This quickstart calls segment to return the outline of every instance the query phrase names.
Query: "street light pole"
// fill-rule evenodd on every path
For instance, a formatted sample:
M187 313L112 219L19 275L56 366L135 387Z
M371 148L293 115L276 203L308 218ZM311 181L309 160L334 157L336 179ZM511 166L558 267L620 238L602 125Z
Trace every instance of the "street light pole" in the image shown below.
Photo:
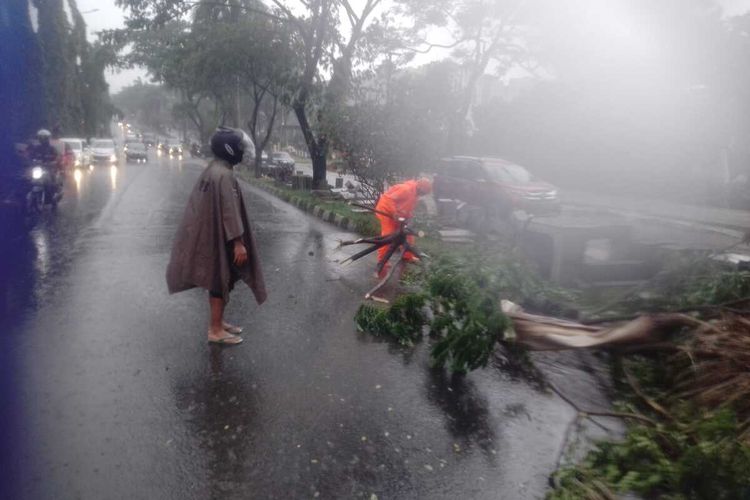
M236 81L236 126L241 129L240 112L241 114L240 97L240 78L237 74Z

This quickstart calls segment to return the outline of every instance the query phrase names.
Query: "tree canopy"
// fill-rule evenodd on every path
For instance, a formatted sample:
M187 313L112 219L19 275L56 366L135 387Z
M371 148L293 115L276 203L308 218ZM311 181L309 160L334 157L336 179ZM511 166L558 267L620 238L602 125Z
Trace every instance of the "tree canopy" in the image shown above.
M726 19L714 0L667 1L629 0L560 2L553 0L365 0L355 4L345 0L282 0L256 1L118 0L130 13L124 40L134 43L131 61L146 65L156 79L181 92L181 109L202 131L219 122L247 125L266 140L274 127L258 127L257 117L266 117L279 107L292 110L311 159L316 185L324 186L326 159L338 151L351 169L370 176L374 184L426 168L442 154L496 155L521 162L562 184L582 179L613 185L645 178L657 170L665 184L683 169L703 173L718 168L719 157L729 158L730 165L741 165L750 155L744 139L750 130L744 109L749 101L748 18ZM428 63L419 68L414 62L419 58Z

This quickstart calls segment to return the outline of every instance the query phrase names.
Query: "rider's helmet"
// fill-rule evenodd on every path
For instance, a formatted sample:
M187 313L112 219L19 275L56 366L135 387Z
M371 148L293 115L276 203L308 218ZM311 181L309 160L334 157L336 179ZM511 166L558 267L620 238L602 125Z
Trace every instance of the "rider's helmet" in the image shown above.
M44 129L40 129L37 133L37 138L41 144L49 143L51 136L51 132L48 130Z
M215 157L225 160L231 165L236 165L242 161L245 151L252 143L246 133L239 129L235 129L226 127L219 127L211 139L211 149Z

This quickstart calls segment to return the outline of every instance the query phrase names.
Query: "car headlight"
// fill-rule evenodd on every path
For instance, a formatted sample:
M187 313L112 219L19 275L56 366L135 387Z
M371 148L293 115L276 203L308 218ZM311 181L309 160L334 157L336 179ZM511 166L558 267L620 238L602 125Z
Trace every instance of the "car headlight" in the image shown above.
M117 156L114 154L113 153L110 157L110 161L112 162L116 162L117 160Z
M74 164L76 167L81 165L81 161L78 159L77 158L74 162Z
M33 167L31 171L31 176L33 180L37 180L41 179L44 175L44 170L40 167Z

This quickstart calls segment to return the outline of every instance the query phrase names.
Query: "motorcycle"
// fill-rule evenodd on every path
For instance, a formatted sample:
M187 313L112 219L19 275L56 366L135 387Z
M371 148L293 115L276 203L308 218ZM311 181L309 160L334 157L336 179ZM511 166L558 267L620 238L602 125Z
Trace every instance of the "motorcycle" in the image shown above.
M26 207L28 212L33 213L39 213L43 211L45 205L51 205L54 210L63 196L62 181L62 175L59 169L54 168L48 164L35 160L28 170L26 175L29 187L26 196Z
M192 158L200 158L204 159L210 157L210 145L200 145L193 143L190 147L190 154Z

